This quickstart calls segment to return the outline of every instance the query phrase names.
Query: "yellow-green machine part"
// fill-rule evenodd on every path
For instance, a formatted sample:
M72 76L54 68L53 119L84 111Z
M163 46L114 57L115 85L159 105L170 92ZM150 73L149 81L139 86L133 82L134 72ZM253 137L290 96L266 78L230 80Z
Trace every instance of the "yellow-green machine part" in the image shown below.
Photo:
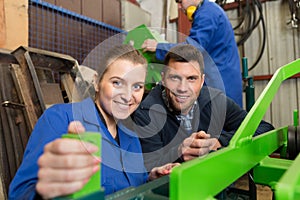
M252 137L255 131L266 112L280 85L285 80L300 72L300 58L278 69L268 84L254 104L246 117L230 142L229 146L200 158L184 163L180 166L174 168L170 176L166 176L138 187L131 187L107 196L103 197L103 191L92 193L78 199L104 199L108 200L123 199L135 199L133 200L145 199L164 200L162 199L181 200L208 200L215 199L216 195L225 189L243 175L253 168L254 183L269 185L274 191L276 200L289 200L300 199L300 156L298 156L300 145L300 130L298 124L298 111L294 116L295 123L290 126L285 126L271 131L256 137ZM272 153L281 149L282 159L269 157ZM297 151L293 159L285 159L292 153L291 150Z
M141 47L143 43L146 39L153 39L160 43L162 43L166 42L165 40L161 38L161 37L157 31L151 30L143 24L126 33L127 34L124 43L127 44L133 44L134 47L141 52L148 62L148 71L146 79L146 90L150 90L155 84L161 80L161 76L160 73L162 69L162 66L161 62L156 59L155 54L154 52L143 52L143 50Z

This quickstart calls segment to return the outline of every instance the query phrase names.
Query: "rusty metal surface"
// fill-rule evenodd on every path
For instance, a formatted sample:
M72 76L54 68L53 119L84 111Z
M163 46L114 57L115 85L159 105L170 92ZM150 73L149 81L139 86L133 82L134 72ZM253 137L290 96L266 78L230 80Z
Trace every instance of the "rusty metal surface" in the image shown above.
M62 74L69 74L77 63L73 58L67 55L22 46L11 52L0 49L0 158L0 179L3 191L1 195L6 198L9 185L17 170L22 160L23 154L29 138L30 134L34 127L38 119L42 114L48 104L63 103L62 88L60 86ZM73 80L71 76L69 82L71 84Z
M21 162L26 144L30 133L29 128L27 125L24 109L20 109L22 104L15 88L14 82L11 75L10 68L9 64L0 64L0 100L1 104L0 109L0 164L0 177L2 182L5 195L8 190L9 183L10 183L17 169ZM13 104L18 106L12 106Z
M17 61L14 56L10 54L10 51L4 49L0 49L0 63L5 64L7 64L12 63L17 64Z
M20 47L13 51L12 50L12 55L14 55L17 61L22 63L25 52L28 52L32 61L32 64L36 67L41 67L50 69L54 71L68 72L72 69L76 61L74 58L68 55L58 53L44 50L40 49L21 46Z

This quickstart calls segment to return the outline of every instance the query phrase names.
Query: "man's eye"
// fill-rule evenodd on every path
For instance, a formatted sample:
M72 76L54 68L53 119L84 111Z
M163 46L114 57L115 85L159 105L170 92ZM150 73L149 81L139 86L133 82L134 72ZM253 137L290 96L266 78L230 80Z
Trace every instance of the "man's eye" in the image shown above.
M193 81L197 80L197 77L189 77L188 80Z
M171 76L170 79L176 81L180 79L178 76Z

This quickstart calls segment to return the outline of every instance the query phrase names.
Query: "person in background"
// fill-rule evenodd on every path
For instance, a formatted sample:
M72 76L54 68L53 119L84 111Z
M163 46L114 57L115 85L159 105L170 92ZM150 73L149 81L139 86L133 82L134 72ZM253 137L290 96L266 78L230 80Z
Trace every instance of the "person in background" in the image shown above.
M147 65L145 58L130 45L121 45L113 48L108 52L98 71L99 75L94 83L96 93L94 100L88 98L76 103L62 104L53 105L44 112L37 122L28 142L22 162L9 188L9 199L47 199L71 194L81 189L88 181L93 174L101 168L101 182L106 195L130 186L137 186L153 179L169 173L175 164L169 164L165 166L155 168L148 174L145 168L139 140L134 132L124 125L126 120L139 105L143 96ZM82 133L86 131L98 132L102 137L102 157L90 156L100 148L92 144L74 139L61 138L64 133Z
M237 45L236 43L232 26L224 10L217 4L208 0L176 0L180 7L192 22L192 26L189 35L186 40L186 43L191 44L197 47L200 46L199 49L203 48L208 54L217 67L221 77L219 81L223 82L226 95L231 98L242 108L243 103L242 98L242 79L240 61ZM157 43L156 40L150 39L146 39L141 46L145 51L156 52L156 58L162 62L168 50L176 44L166 43ZM205 69L206 77L210 79L216 79L216 74L214 71L210 72L210 69ZM206 64L206 68L211 67ZM209 85L214 87L214 84Z
M173 162L178 162L180 163L194 159L219 149L228 145L231 139L248 113L219 90L212 88L203 85L205 80L204 65L202 54L193 45L185 44L181 44L170 49L166 56L163 70L161 74L162 80L147 96L142 102L139 107L134 113L135 129L140 139L144 156L145 165L148 169L168 163ZM272 125L262 120L255 133L255 136L274 129Z

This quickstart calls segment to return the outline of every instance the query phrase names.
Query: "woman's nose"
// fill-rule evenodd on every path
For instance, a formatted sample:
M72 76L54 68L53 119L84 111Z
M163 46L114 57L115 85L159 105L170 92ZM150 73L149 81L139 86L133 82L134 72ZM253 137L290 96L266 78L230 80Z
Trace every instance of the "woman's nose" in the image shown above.
M132 90L129 88L125 89L124 89L121 95L121 97L125 102L129 102L131 100L132 96Z

